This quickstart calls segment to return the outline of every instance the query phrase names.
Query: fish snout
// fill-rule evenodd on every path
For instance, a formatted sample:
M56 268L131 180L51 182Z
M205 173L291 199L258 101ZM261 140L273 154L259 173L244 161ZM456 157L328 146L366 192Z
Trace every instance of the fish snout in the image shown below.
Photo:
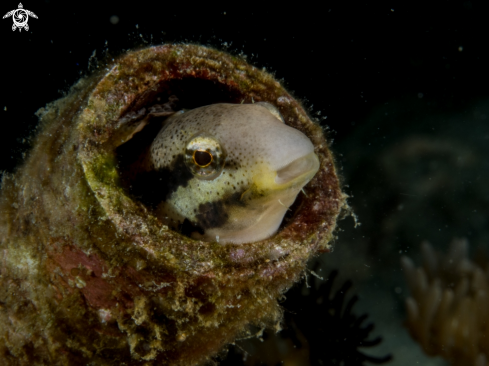
M294 160L276 172L275 183L281 186L285 186L289 187L296 186L303 186L309 182L317 172L320 166L319 160L317 156L313 151L311 153Z

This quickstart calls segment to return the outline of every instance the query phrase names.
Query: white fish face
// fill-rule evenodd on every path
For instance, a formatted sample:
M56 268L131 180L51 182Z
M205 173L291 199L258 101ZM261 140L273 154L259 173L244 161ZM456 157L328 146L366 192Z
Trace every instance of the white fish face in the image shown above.
M214 104L172 116L153 142L150 152L154 168L151 177L159 182L148 194L154 194L158 203L156 211L157 216L170 226L192 237L204 240L238 244L258 241L273 235L279 227L288 208L295 200L302 187L310 181L319 169L319 162L311 142L303 133L285 124L278 110L268 103L250 104Z

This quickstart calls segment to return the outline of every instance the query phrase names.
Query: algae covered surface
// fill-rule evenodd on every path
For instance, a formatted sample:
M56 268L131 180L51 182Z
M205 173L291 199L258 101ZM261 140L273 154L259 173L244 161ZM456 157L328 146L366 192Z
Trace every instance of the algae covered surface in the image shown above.
M328 251L338 215L345 207L345 195L341 192L333 161L321 128L311 121L299 103L270 75L251 66L243 60L213 49L196 45L162 45L129 52L107 66L105 75L100 72L79 81L66 96L38 111L41 125L25 163L13 174L4 176L1 195L2 214L0 230L2 239L1 296L2 362L13 365L34 363L68 365L88 364L112 365L141 363L187 365L199 364L216 355L225 344L246 333L248 324L277 328L283 313L276 300L301 276L308 259L316 253ZM228 102L268 101L277 105L288 124L302 131L311 139L321 163L320 171L307 187L308 195L303 197L285 221L282 229L270 239L244 245L224 245L193 240L170 230L156 219L149 208L140 203L121 186L114 139L126 116L149 106L157 100L177 94L183 104L193 102L203 90L217 101L225 97Z

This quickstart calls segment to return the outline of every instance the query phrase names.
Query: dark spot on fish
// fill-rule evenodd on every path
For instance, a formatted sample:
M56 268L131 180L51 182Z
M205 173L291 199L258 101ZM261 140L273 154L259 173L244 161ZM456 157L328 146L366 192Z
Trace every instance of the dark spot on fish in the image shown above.
M223 201L219 200L220 201L209 202L199 205L198 211L200 212L196 216L196 218L199 226L207 228L213 228L223 226L227 221L229 217L225 209Z
M186 166L184 162L184 154L178 154L170 166L157 169L158 170L140 172L135 178L130 189L130 193L147 206L154 208L160 203L169 199L172 193L176 191L180 187L186 187L188 183L193 177L193 175Z
M196 216L197 221L196 225L205 229L220 227L226 224L226 223L229 218L228 212L231 207L236 206L244 207L245 203L240 200L241 196L244 191L240 192L237 192L227 196L226 198L198 205L198 213Z

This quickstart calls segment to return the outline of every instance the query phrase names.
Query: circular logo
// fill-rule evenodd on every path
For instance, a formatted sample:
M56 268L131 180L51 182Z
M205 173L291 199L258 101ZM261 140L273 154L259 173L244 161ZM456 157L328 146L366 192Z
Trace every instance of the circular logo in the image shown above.
M28 15L25 9L16 9L13 14L12 18L15 25L16 26L20 28L24 27L27 24L28 20Z

